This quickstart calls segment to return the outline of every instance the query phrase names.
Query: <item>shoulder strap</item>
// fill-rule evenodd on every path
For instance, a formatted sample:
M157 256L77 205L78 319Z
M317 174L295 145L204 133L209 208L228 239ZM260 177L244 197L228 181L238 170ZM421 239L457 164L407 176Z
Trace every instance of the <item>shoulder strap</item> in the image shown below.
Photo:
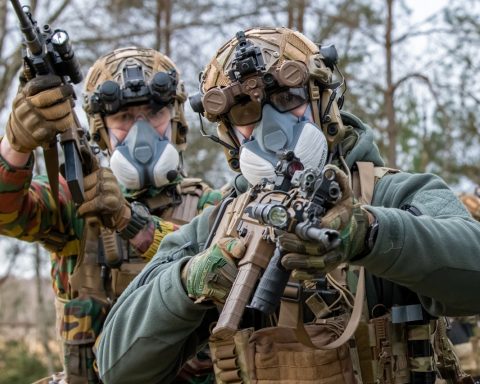
M386 175L401 172L397 169L385 167L375 167L372 162L356 162L357 170L353 172L352 179L352 186L355 197L363 204L371 204L374 189L376 182Z
M338 348L347 342L354 334L357 328L361 318L363 307L365 292L365 276L364 267L360 267L358 283L354 301L354 305L352 313L343 333L335 340L325 345L315 345L306 331L303 322L303 309L298 301L286 300L282 299L278 324L281 327L294 328L298 339L303 344L315 348L323 350L329 350Z

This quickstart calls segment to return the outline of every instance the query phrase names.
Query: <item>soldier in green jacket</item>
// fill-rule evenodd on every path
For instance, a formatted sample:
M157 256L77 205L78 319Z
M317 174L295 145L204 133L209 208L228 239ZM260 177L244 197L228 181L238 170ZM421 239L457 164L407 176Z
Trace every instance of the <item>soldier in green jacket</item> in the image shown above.
M414 174L387 169L374 142L372 129L351 114L339 111L343 102L340 91L342 83L334 79L337 58L334 47L319 47L301 34L285 28L253 28L239 33L219 49L201 76L201 103L193 107L218 124L218 142L224 146L229 165L242 175L236 178L231 195L234 199L225 212L234 217L229 208L249 197L246 188L276 178L277 152L291 149L306 169L333 169L342 192L339 203L330 208L321 220L321 227L339 231L340 245L332 250L314 242L302 240L296 234L280 235L277 242L286 253L281 266L293 271L290 281L300 294L292 296L285 290L279 315L266 318L254 310L245 309L238 329L224 337L215 333L214 322L229 308L221 303L229 302L232 281L236 288L243 278L236 275L250 244L236 221L226 232L215 226L217 232L237 234L218 238L207 244L210 231L223 210L210 208L179 230L166 237L154 258L123 294L108 316L96 351L101 379L106 383L170 383L184 362L209 341L218 383L434 383L440 376L447 382L472 382L458 367L445 334L445 324L439 316L469 315L480 312L480 227L441 178L432 174ZM347 343L327 344L349 328L343 315L350 312L361 320ZM352 295L358 274L357 292L361 292L362 266L366 271L366 306L359 305ZM288 330L284 308L294 303L297 309L297 324ZM298 313L303 314L306 325L298 321ZM299 331L309 328L307 340ZM348 267L346 282L341 277Z

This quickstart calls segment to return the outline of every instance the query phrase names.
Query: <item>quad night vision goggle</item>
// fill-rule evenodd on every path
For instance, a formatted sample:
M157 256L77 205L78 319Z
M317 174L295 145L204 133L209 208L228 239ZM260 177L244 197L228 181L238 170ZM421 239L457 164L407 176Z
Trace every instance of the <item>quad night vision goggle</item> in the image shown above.
M147 84L145 78L144 72L139 64L125 66L122 73L123 85L111 80L108 80L99 85L96 91L93 92L88 101L89 113L100 113L106 115L116 114L122 107L147 103L158 110L167 105L173 102L176 92L177 86L176 71L173 69L166 72L157 72Z

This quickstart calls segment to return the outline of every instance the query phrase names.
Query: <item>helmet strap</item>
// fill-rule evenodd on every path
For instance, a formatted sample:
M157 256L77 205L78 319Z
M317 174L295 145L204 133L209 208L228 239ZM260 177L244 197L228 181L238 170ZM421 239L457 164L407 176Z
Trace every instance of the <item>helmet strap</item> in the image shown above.
M319 88L315 83L313 79L314 78L310 78L309 83L309 89L313 119L315 123L321 126L319 107L320 96L320 92Z
M93 130L94 134L100 135L99 146L103 149L107 149L110 156L113 151L111 145L109 135L104 120L100 114L94 114L92 118Z

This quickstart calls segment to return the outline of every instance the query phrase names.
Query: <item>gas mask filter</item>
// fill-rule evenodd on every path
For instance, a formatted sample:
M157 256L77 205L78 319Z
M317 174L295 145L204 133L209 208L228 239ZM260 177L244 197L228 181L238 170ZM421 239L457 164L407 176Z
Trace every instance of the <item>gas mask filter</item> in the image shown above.
M178 175L179 160L179 155L176 149L169 141L167 137L163 137L147 122L143 120L138 120L132 127L125 138L122 143L118 144L112 155L110 163L111 168L120 183L126 188L132 190L139 190L150 186L159 187L163 186L175 180Z
M287 150L292 150L299 159L305 168L323 168L327 162L328 148L326 139L321 129L306 117L311 113L310 106L303 117L299 118L289 112L281 113L275 110L271 105L267 104L263 106L262 119L254 129L252 139L241 146L240 157L240 170L245 177L253 186L265 178L272 182L275 177L275 167L279 159L278 154Z

